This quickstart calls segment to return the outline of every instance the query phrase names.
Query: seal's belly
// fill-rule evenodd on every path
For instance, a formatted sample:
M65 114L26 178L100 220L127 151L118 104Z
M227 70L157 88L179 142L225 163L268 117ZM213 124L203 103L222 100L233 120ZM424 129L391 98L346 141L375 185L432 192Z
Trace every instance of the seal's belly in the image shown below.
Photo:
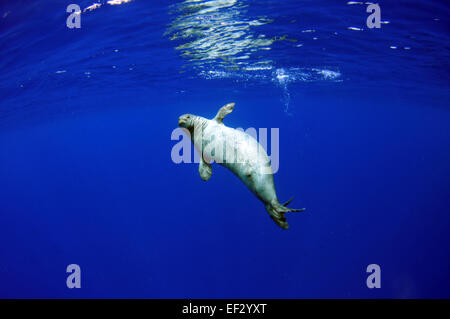
M202 151L203 157L206 161L210 162L214 161L219 164L227 168L240 178L253 193L264 202L269 202L276 197L270 160L264 148L252 137L242 131L234 129L221 125L211 123L204 129L202 139L197 138L193 141L197 149Z
M201 149L205 159L212 160L220 164L234 164L239 163L255 169L270 164L270 160L264 148L251 136L241 131L226 127L222 125L209 125L204 131L202 140Z

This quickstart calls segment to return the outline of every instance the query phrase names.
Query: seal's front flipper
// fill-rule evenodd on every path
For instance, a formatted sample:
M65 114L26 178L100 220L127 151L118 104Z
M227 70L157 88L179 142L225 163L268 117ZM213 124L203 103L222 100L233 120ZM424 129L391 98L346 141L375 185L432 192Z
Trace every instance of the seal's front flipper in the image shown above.
M233 111L235 103L229 103L225 105L218 111L218 112L214 119L217 123L222 124L223 120L225 116Z
M206 181L211 177L212 173L212 168L211 164L206 163L202 158L199 165L199 170L200 176L202 179L202 180Z

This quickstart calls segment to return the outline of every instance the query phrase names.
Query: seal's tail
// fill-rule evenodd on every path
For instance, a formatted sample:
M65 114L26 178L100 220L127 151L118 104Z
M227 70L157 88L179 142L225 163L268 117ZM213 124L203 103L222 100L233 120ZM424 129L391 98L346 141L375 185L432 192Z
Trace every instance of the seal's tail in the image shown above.
M277 200L270 204L266 205L266 209L268 212L273 221L279 226L284 229L288 229L289 225L286 220L285 213L290 212L301 212L307 210L304 208L300 209L296 209L288 208L287 206L293 199L292 197L291 199L282 205L277 201Z

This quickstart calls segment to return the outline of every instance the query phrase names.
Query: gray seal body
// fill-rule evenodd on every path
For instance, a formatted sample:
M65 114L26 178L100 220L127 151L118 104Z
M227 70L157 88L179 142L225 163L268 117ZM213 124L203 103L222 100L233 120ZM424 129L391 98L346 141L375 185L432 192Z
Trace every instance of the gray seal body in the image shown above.
M242 180L252 193L263 202L271 218L283 229L288 229L289 226L284 215L288 212L297 212L306 210L304 209L293 209L285 207L292 199L283 205L280 204L277 198L271 166L269 157L264 149L254 138L242 131L228 127L223 124L223 118L228 114L232 112L234 108L235 103L229 103L221 108L214 119L210 120L202 117L190 114L182 115L179 119L179 126L188 130L194 145L200 156L199 172L202 179L206 181L212 176L212 168L211 163L215 162L225 167L235 174L238 178Z

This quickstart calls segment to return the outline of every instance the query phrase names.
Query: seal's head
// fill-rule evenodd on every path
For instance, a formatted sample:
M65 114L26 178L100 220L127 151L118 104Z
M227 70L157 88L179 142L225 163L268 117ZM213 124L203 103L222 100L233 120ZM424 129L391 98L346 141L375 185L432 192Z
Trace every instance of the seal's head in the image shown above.
M189 129L193 128L194 124L195 124L194 122L195 116L191 114L185 114L181 116L180 116L178 120L178 125L183 128Z

